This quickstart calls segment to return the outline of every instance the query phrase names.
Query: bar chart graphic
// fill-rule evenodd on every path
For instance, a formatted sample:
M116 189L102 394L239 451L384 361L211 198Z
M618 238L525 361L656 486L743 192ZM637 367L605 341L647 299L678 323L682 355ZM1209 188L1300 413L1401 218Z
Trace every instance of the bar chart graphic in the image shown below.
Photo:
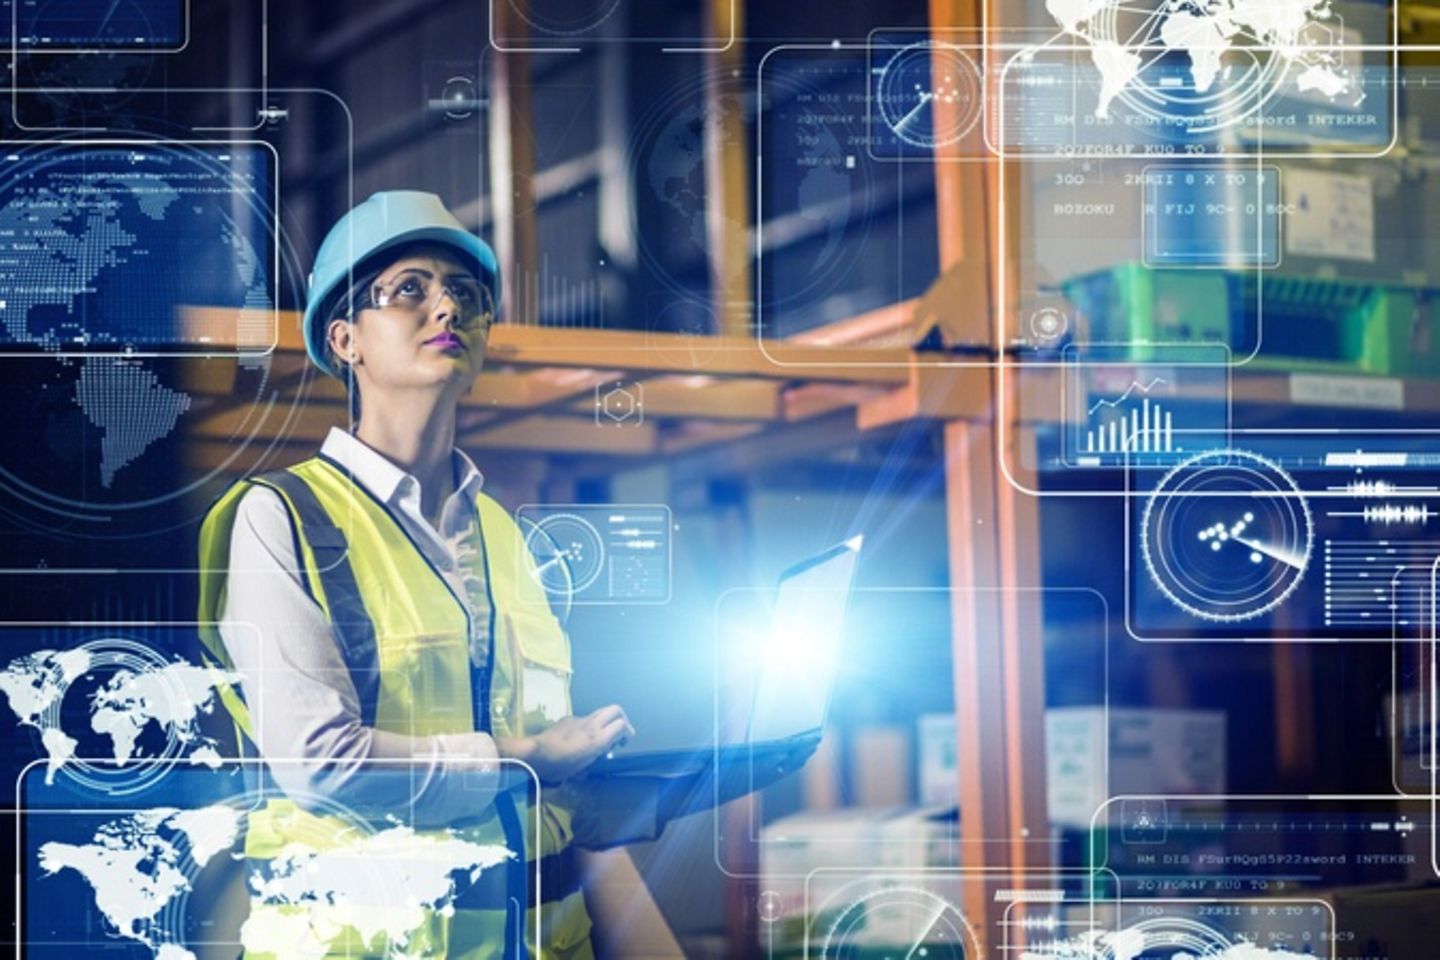
M1149 392L1166 383L1164 379L1157 377L1145 384L1133 383L1118 400L1098 400L1087 413L1093 425L1086 431L1083 447L1085 453L1170 453L1183 451L1183 445L1177 446L1175 441L1173 412L1157 401L1152 403Z
M1078 363L1067 369L1065 427L1062 433L1062 462L1069 467L1165 468L1205 450L1224 447L1229 426L1228 381L1223 368L1165 363L1106 363Z

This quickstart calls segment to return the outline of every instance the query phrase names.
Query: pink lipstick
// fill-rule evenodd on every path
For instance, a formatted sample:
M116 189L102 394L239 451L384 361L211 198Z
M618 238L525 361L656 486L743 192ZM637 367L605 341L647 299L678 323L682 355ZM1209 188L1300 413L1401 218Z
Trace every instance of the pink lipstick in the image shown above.
M457 335L452 332L446 331L426 340L425 345L434 345L443 349L465 349L465 344Z

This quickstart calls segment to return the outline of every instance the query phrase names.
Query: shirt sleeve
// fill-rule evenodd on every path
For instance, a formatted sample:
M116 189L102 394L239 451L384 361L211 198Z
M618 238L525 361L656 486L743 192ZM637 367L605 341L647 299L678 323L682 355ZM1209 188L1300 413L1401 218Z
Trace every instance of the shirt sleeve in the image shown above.
M492 737L480 732L413 737L362 725L358 694L323 611L304 587L289 510L275 490L257 486L241 497L232 534L226 590L219 631L241 680L241 687L252 717L257 744L276 783L302 807L328 800L366 816L393 815L420 829L485 817L497 786L498 754Z

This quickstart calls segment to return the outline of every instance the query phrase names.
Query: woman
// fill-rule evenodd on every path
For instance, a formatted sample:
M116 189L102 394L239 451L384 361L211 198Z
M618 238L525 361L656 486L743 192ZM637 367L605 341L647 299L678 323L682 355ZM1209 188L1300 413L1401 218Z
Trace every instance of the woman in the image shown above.
M496 908L511 898L541 908L543 956L584 958L592 953L577 841L600 847L659 834L654 798L626 797L624 823L600 813L605 804L571 779L634 731L616 704L576 718L569 704L570 645L528 569L521 536L510 516L482 491L482 474L455 445L457 410L481 370L500 292L494 254L430 194L397 191L376 194L347 214L325 238L310 282L303 327L309 357L323 370L347 382L357 419L353 433L333 429L315 459L238 484L213 507L201 533L201 622L219 624L204 637L217 661L243 677L226 704L285 795L249 816L246 851L261 869L294 842L321 849L353 839L355 822L390 815L418 828L460 827L469 837L526 848L526 856L502 867L511 895L460 894L453 913L426 911L421 925L401 938L405 956L513 956L522 938L532 954L536 914ZM386 955L395 948L356 928L357 914L333 913L316 928L316 906L307 907L300 927L294 911L256 900L241 935L248 956L284 954L299 936L321 940L334 956ZM537 837L523 826L538 815L508 794L476 788L497 757L524 761L544 785ZM647 894L626 920L679 955ZM632 864L610 858L603 868L622 881L635 878Z

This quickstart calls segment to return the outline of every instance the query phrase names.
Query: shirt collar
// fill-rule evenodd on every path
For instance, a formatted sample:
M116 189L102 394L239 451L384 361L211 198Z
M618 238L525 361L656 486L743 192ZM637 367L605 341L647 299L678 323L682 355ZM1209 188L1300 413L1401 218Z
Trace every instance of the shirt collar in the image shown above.
M457 492L463 494L469 499L474 500L483 487L484 477L470 457L457 447L452 450L452 457L455 464L456 475L459 479L456 485Z
M332 426L321 448L321 455L331 460L384 503L391 503L408 490L415 490L418 497L419 482L414 477L349 432ZM462 450L454 449L451 453L457 477L456 491L472 501L483 487L483 476L474 463Z

